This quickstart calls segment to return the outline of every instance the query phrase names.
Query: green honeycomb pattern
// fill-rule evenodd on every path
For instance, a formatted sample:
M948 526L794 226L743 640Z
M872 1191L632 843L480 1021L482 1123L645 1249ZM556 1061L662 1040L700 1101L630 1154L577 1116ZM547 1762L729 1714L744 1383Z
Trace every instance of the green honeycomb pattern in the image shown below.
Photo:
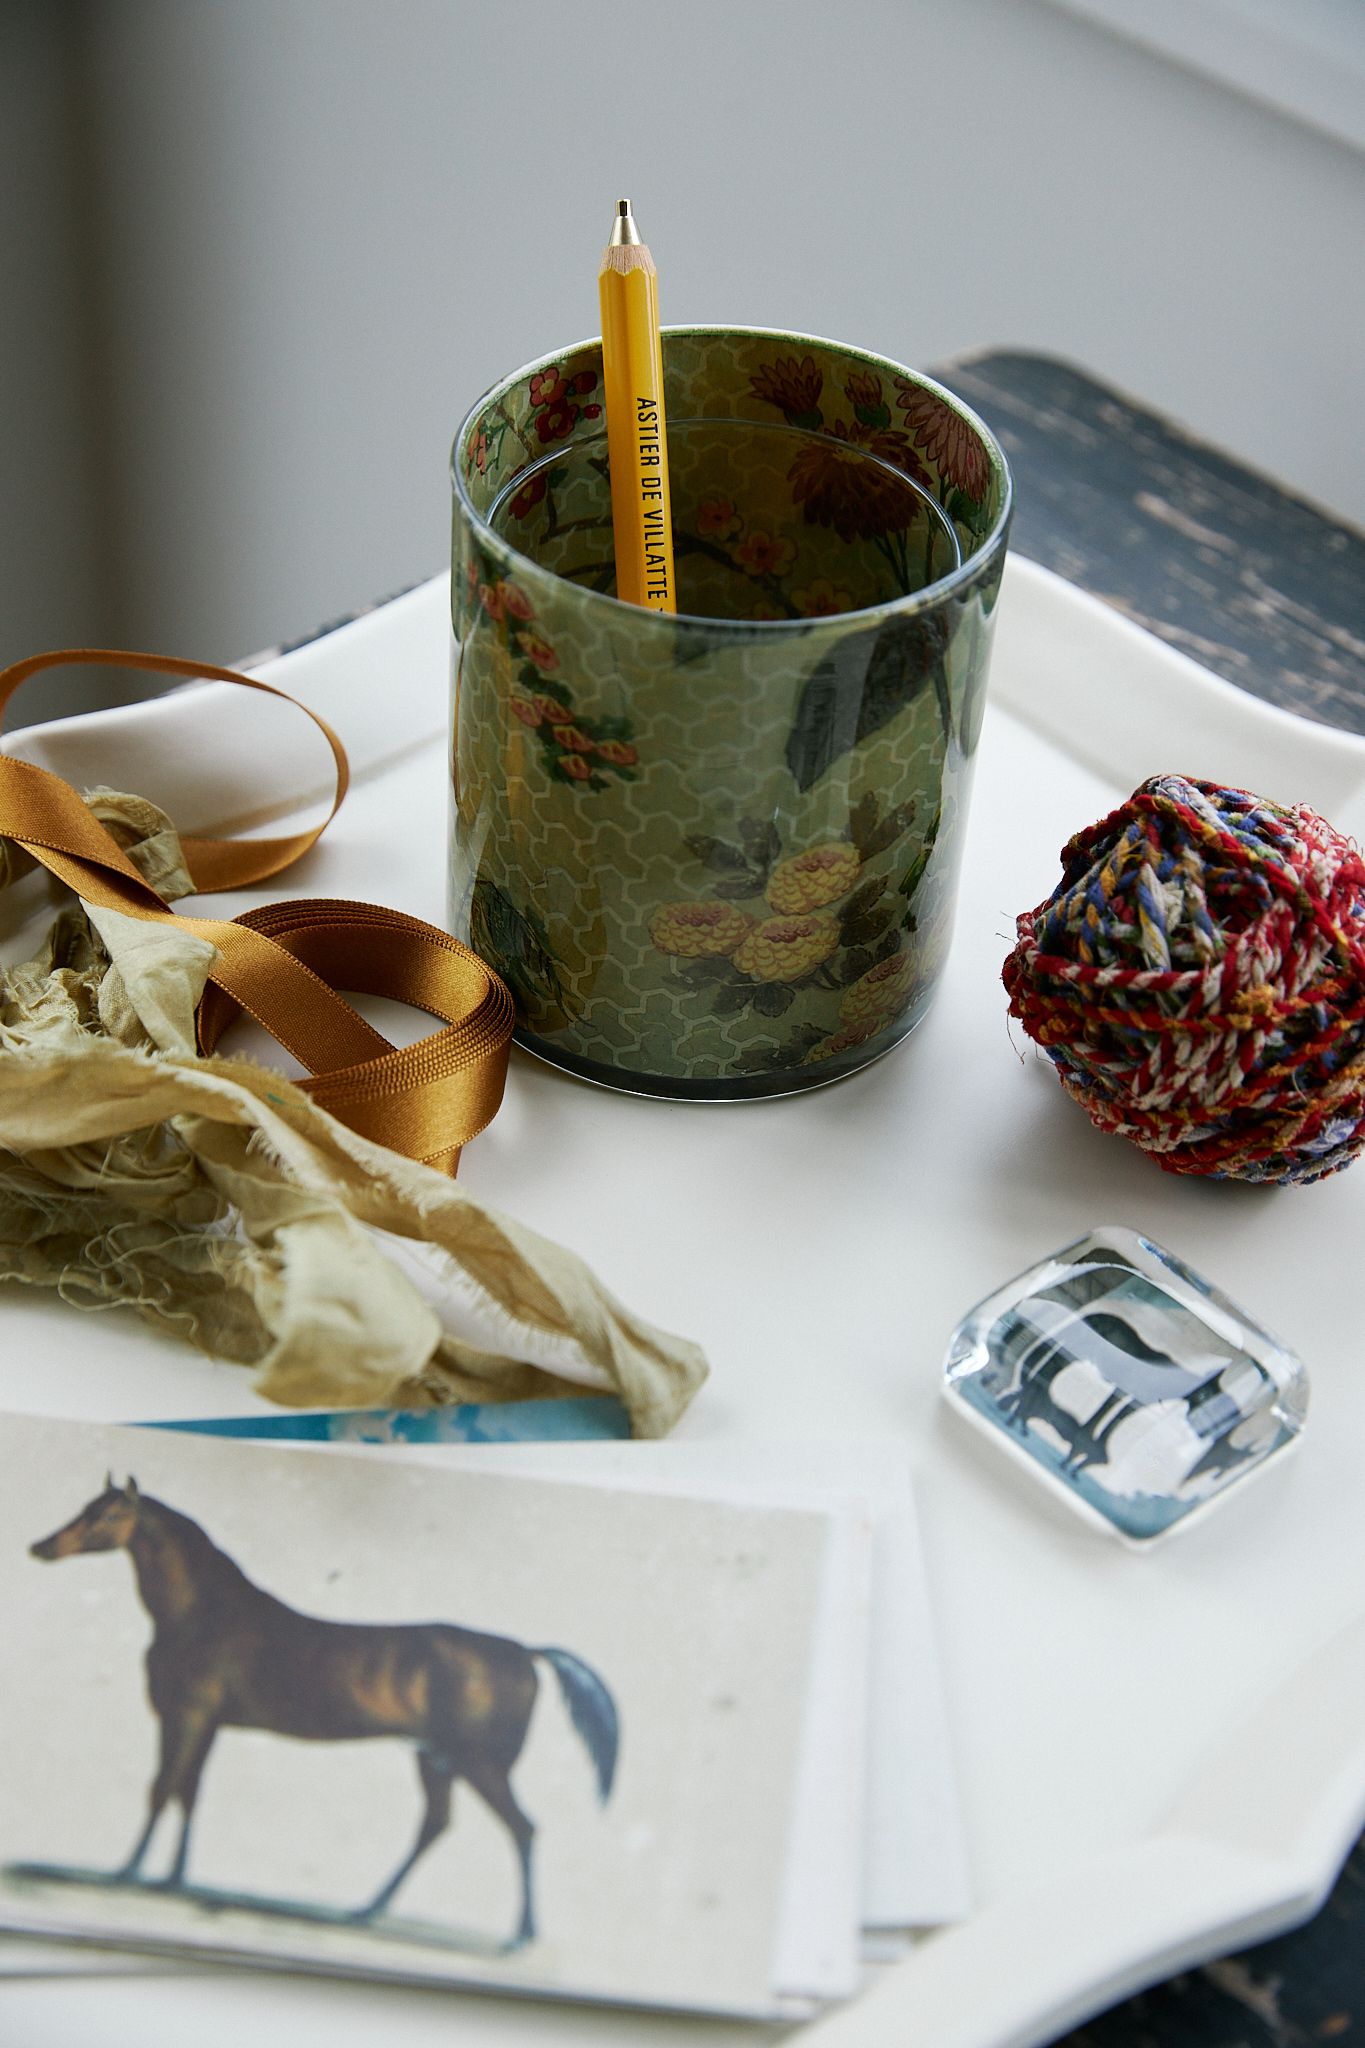
M946 951L1008 519L1008 475L981 423L937 386L877 359L801 337L702 329L665 335L668 420L737 418L780 423L828 439L833 513L849 503L848 464L864 449L901 470L953 523L964 564L929 588L867 602L879 562L864 531L845 537L775 489L769 463L758 486L741 460L722 476L738 529L734 552L753 531L786 546L761 589L709 562L707 574L769 617L656 617L552 572L543 498L510 522L488 522L494 504L550 454L580 455L601 440L597 346L568 351L520 373L483 400L457 440L453 568L451 922L510 982L523 1044L577 1071L654 1092L717 1097L778 1092L823 1082L879 1056L920 1021ZM859 609L792 618L797 593L855 580ZM675 490L675 526L682 535L694 511Z

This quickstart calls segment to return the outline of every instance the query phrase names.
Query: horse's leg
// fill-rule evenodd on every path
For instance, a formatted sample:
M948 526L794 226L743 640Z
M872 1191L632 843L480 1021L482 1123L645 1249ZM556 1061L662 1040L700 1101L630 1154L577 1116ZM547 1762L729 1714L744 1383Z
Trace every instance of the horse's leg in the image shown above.
M137 1878L157 1821L164 1806L164 1798L159 1796L155 1786L150 1796L148 1818L133 1850L123 1865L116 1871L115 1876L121 1880L131 1881Z
M508 1828L516 1844L519 1859L522 1898L519 1925L506 1947L516 1948L532 1940L535 1934L533 1895L532 1855L535 1832L533 1824L517 1803L511 1789L507 1768L491 1760L475 1759L461 1766L462 1774Z
M124 1879L136 1877L163 1809L173 1799L182 1805L183 1819L177 1850L168 1876L158 1882L168 1887L182 1883L188 1853L190 1822L202 1769L219 1724L211 1712L199 1707L161 1716L161 1753L158 1769L150 1791L147 1823L129 1859L117 1874Z
M385 1908L419 1858L449 1824L454 1771L445 1758L424 1749L418 1749L418 1765L427 1804L424 1816L410 1851L387 1882L367 1905L358 1911L356 1918L372 1918Z
M158 1766L149 1791L146 1823L129 1858L116 1874L119 1878L130 1880L137 1877L161 1814L172 1793L174 1760L180 1737L181 1717L177 1714L162 1713L159 1717L160 1747Z
M191 1824L203 1769L218 1728L217 1719L204 1715L194 1717L194 1731L187 1734L178 1758L178 1770L172 1796L180 1802L183 1817L179 1841L167 1884L175 1888L182 1884L188 1856Z

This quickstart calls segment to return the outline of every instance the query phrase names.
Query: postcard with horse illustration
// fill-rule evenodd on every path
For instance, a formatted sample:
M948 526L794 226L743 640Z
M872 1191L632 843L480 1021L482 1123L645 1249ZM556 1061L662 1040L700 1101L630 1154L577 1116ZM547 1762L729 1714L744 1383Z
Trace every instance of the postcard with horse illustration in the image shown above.
M826 1514L715 1503L332 1453L13 1416L0 1418L0 1598L6 1619L7 1737L0 1758L0 1928L250 1960L752 2015L782 2010L773 1973L815 1623L831 1525Z

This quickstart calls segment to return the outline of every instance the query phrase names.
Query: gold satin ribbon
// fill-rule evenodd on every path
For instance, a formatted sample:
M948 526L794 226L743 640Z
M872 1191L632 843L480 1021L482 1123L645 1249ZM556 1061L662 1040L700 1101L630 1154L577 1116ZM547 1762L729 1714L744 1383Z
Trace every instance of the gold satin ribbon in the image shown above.
M190 930L218 949L196 1020L200 1051L211 1054L232 1019L246 1011L310 1072L302 1090L358 1133L453 1175L461 1146L487 1125L501 1103L513 1020L512 1000L504 984L472 952L439 929L397 911L339 899L284 901L246 912L231 922L180 915L157 896L71 785L47 770L0 753L0 837L12 840L90 903ZM340 806L349 783L346 756L338 736L320 716L299 704L329 742L336 768L336 796L323 823L302 833L246 840L182 837L185 860L198 893L250 886L284 869L312 847ZM12 694L32 675L58 665L116 665L181 677L229 682L297 704L274 686L229 669L117 650L73 649L35 655L0 672L0 720ZM339 988L396 999L445 1020L446 1028L404 1049L395 1048L338 993Z

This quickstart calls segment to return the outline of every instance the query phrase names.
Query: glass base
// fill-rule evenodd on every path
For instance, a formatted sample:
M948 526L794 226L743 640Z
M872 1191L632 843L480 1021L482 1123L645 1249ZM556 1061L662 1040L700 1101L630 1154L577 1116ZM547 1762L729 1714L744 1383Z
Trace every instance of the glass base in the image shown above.
M692 1080L659 1076L595 1062L564 1050L519 1026L513 1033L513 1043L539 1060L566 1073L608 1089L644 1097L681 1101L725 1103L771 1099L799 1094L830 1085L878 1063L914 1035L927 1012L927 1004L896 1039L873 1053L859 1048L838 1060L822 1061L817 1067L788 1069L739 1077Z

